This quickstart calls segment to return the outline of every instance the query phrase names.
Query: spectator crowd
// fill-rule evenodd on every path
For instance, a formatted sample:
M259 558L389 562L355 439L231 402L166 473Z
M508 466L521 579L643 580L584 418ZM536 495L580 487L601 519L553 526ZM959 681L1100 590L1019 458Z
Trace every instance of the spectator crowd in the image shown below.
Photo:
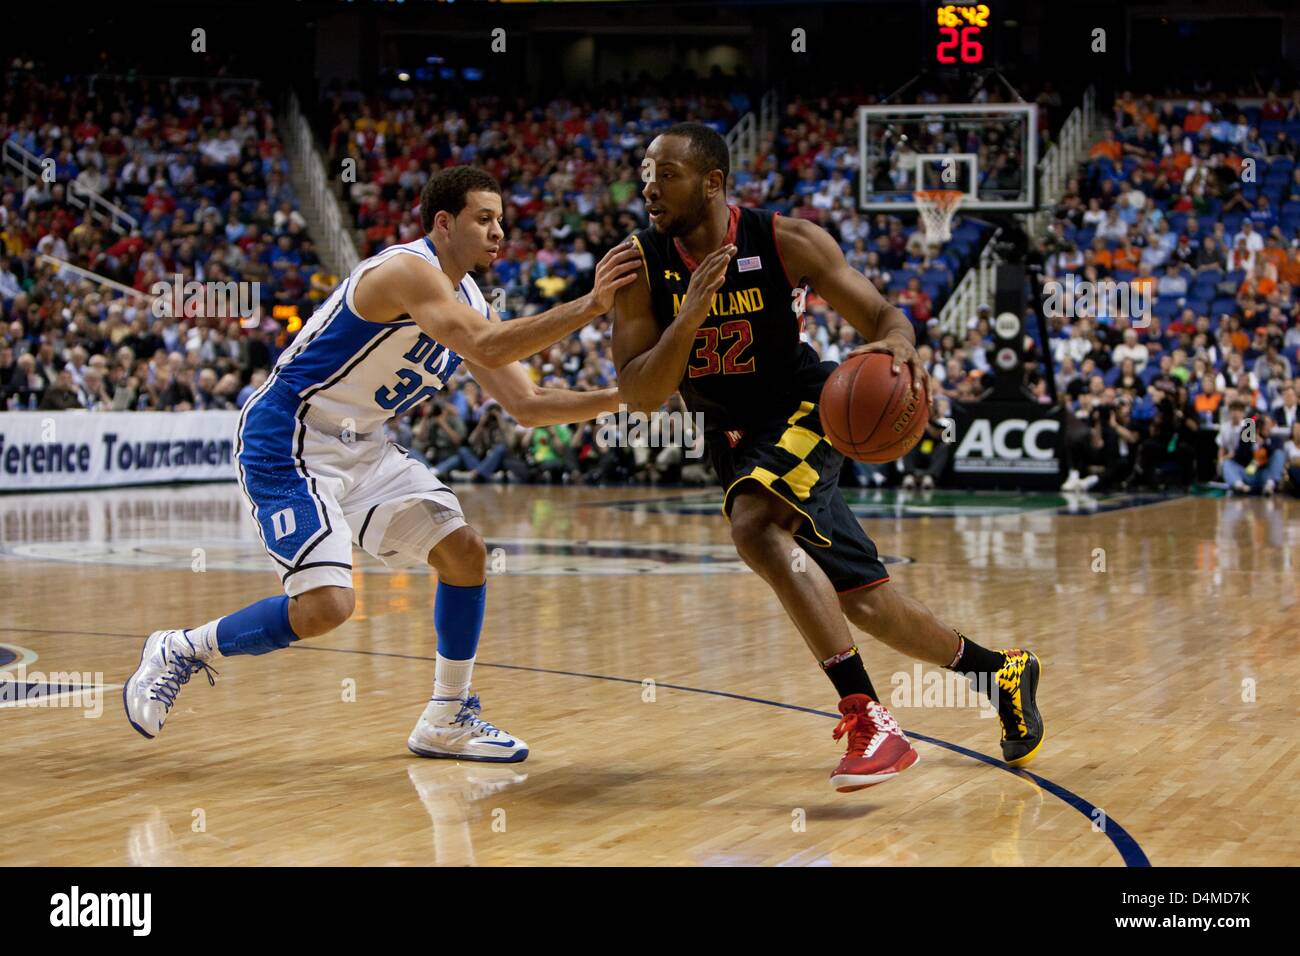
M257 388L298 325L338 280L323 269L295 200L271 105L253 85L96 77L69 84L10 69L0 105L0 142L53 168L52 180L25 181L7 167L0 188L0 390L8 409L170 410L240 407ZM1125 93L1115 103L1113 120L1029 249L1027 264L1044 297L1055 283L1114 280L1151 290L1150 315L1049 315L1046 343L1029 322L1027 386L1038 402L1058 396L1067 409L1068 487L1099 490L1223 480L1235 493L1272 493L1300 478L1300 438L1294 369L1300 344L1295 287L1300 280L1300 170L1295 163L1299 93L1239 106L1226 98L1183 104ZM479 278L508 318L535 313L586 291L602 254L645 222L638 171L640 153L659 128L689 118L726 130L753 105L745 93L714 82L699 92L662 91L532 105L499 97L445 96L404 87L373 94L328 90L321 99L320 146L332 168L354 168L343 192L365 254L419 236L418 193L431 170L471 162L492 171L503 187L506 240L494 269ZM935 485L950 453L940 435L952 401L977 401L985 391L992 347L991 315L984 308L955 330L941 328L938 311L989 231L987 224L960 221L949 244L932 249L911 222L856 210L857 128L853 101L790 101L753 158L732 172L734 201L816 221L838 240L848 260L911 318L936 394L929 431L915 453L897 467L855 469L859 484ZM450 480L706 481L708 465L690 452L690 433L676 447L636 448L609 438L596 424L522 429L462 373L442 397L391 423L392 435ZM608 320L602 319L526 363L538 384L584 389L615 385ZM156 314L149 290L172 278L257 283L262 293L253 316ZM804 337L825 360L837 361L863 342L815 292L805 300ZM94 193L118 209L106 217L73 199ZM1009 170L992 162L988 188L1003 188ZM80 269L113 282L94 283Z
M1297 293L1300 288L1300 179L1295 142L1300 130L1300 89L1284 99L1275 92L1238 104L1223 92L1211 100L1174 100L1123 92L1114 103L1112 119L1031 249L1028 263L1046 303L1051 293L1072 283L1117 284L1142 293L1151 306L1139 315L1131 309L1094 308L1079 314L1046 313L1056 389L1067 409L1067 441L1073 468L1067 486L1102 491L1123 487L1182 487L1219 480L1234 494L1272 494L1285 487L1300 491L1300 423L1297 419L1295 374L1300 346ZM1042 401L1048 400L1047 382L1040 375L1033 384Z

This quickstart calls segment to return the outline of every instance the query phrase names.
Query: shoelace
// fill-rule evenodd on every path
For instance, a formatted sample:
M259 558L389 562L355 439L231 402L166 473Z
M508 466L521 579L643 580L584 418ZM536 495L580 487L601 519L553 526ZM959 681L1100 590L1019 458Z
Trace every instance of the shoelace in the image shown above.
M478 715L481 711L481 703L478 695L472 695L462 702L461 707L453 721L454 724L467 725L476 732L484 736L498 736L502 735L500 730L490 723L481 719Z
M833 731L833 739L839 741L847 732L849 740L846 756L862 756L868 748L880 738L894 731L900 732L896 722L892 716L877 705L865 711L859 712L854 711L844 715Z
M158 679L152 689L151 698L164 703L165 709L169 712L174 703L181 686L189 682L194 670L201 670L207 678L210 686L214 686L218 675L207 662L195 657L173 656L171 669Z

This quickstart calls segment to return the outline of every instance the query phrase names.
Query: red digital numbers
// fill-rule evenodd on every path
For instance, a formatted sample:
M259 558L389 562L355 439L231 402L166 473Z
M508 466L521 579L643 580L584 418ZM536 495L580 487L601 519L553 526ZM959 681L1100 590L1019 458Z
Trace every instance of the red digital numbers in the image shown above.
M936 22L940 39L937 44L935 53L937 62L944 64L981 64L984 58L984 46L980 41L981 31L992 24L992 12L988 4L941 3L936 10Z
M960 62L967 64L977 64L982 62L984 54L983 45L977 40L982 28L975 26L966 26L959 29L955 27L939 27L942 38L936 47L936 59L941 64L954 64ZM957 49L957 57L951 52Z

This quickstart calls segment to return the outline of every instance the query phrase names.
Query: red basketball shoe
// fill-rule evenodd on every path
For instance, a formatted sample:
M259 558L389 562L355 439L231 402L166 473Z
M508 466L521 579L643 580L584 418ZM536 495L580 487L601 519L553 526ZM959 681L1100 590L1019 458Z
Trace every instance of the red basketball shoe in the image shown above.
M831 782L837 791L845 793L862 789L888 781L917 762L919 756L905 737L896 721L884 706L865 694L855 694L843 698L838 705L843 716L833 733L835 741L848 734L847 752L831 776Z

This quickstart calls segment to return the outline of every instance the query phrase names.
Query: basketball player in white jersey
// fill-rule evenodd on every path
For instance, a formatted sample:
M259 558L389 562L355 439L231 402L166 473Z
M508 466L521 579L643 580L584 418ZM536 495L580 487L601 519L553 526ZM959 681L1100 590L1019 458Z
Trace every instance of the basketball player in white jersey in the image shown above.
M461 166L431 176L421 195L422 239L391 247L360 263L305 324L241 414L237 446L240 485L268 553L278 567L285 592L198 627L156 631L145 642L139 667L123 685L124 704L130 724L146 738L159 734L182 686L197 668L215 684L209 663L217 657L267 653L338 628L353 613L352 545L393 566L429 563L439 575L433 613L437 644L434 692L407 743L420 756L506 762L525 760L528 745L481 718L479 700L469 689L485 604L486 556L483 539L466 521L456 496L427 468L383 437L383 424L442 389L462 361L486 391L523 425L538 426L587 420L620 405L617 388L581 392L537 387L519 363L608 311L616 292L634 279L641 260L635 247L625 242L600 260L591 293L536 316L502 323L467 273L489 268L503 239L500 186L483 170Z

